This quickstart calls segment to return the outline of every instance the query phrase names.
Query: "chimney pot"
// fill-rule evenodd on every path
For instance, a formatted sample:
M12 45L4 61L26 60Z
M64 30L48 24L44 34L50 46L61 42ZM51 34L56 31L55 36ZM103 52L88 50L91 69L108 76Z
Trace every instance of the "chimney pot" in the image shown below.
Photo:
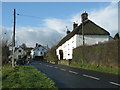
M78 25L78 24L74 22L73 25L73 31Z
M88 12L87 14L85 10L83 14L82 12L81 19L83 23L85 21L88 20Z
M67 34L71 33L69 32L71 31L67 30Z

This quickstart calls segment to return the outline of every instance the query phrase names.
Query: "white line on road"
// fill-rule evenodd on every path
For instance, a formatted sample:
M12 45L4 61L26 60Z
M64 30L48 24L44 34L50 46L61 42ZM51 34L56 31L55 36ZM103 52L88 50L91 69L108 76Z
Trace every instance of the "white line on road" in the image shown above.
M62 69L62 68L59 70L66 71L66 69Z
M39 64L41 64L40 62Z
M100 80L100 78L94 77L89 75L83 74L83 76L88 77L93 79Z
M108 82L115 85L120 86L120 84L113 82Z
M54 66L46 65L48 67L52 67Z
M53 67L57 69L59 67Z
M69 72L71 73L78 74L78 73L70 70Z
M50 66L48 67L52 67L54 66Z

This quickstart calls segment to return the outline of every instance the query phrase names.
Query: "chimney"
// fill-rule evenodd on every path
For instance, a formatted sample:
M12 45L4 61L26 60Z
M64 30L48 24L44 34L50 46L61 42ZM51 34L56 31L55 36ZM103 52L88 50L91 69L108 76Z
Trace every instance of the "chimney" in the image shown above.
M66 33L69 34L70 32L70 31L67 27L66 25Z
M38 47L38 43L36 43L36 47Z
M66 33L69 34L70 32L68 29Z
M88 20L88 12L87 14L85 10L84 14L83 12L81 16L81 21L83 22L87 20Z
M73 25L73 31L78 25L78 24L74 22Z

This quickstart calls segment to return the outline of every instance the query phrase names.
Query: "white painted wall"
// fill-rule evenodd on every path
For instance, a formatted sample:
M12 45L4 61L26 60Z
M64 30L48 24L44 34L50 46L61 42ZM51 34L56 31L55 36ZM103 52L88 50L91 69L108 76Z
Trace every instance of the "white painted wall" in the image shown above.
M76 36L74 36L71 38L63 44L62 45L57 48L59 49L56 49L56 54L58 55L58 59L60 59L59 50L63 50L63 59L72 59L72 57L73 51L72 51L75 47L76 49Z
M34 58L36 56L44 56L47 51L44 47L41 46L36 48L32 50L31 51L31 57Z
M83 45L83 40L82 35L76 35L78 34L75 35L63 44L56 49L56 53L58 57L59 61L60 59L59 50L63 50L63 59L72 59L73 49L79 46ZM110 36L108 35L86 35L84 36L85 40L85 45L92 45L106 42L110 40Z
M21 48L21 47L16 50L14 55L15 59L19 59L19 57L20 55L22 59L26 54L26 50L25 52L24 49ZM20 53L20 51L21 51L21 52Z

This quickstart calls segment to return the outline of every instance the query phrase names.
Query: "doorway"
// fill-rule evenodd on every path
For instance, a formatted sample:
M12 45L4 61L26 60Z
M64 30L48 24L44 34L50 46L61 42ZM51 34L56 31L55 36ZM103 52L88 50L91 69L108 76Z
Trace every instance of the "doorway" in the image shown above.
M63 60L63 50L59 50L60 60Z

